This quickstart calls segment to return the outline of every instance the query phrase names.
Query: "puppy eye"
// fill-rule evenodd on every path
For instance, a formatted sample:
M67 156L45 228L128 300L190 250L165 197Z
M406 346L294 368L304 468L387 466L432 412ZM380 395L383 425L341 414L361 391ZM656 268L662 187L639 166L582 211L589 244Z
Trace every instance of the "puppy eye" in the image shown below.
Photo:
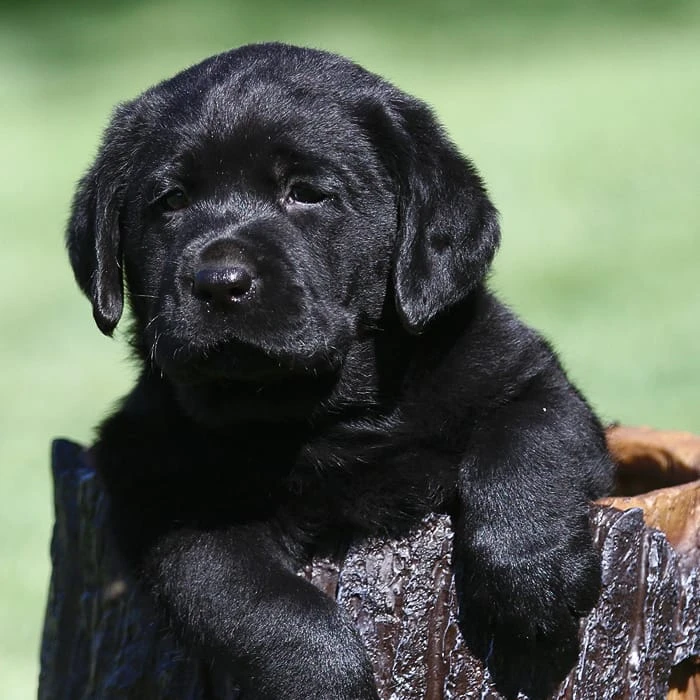
M158 201L165 210L170 211L177 211L183 209L189 205L190 201L186 193L182 190L177 188L167 192L160 197Z
M287 195L285 199L285 204L303 204L310 205L317 204L329 199L329 195L314 187L305 183L296 183L290 187Z

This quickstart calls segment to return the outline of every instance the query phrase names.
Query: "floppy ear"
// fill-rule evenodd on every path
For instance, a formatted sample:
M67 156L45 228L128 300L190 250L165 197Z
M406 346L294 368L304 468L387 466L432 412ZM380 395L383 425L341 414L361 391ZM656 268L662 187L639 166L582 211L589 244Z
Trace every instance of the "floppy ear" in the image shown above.
M484 278L500 241L500 233L497 214L474 167L461 155L445 135L429 109L420 102L404 96L391 99L388 113L390 125L384 119L384 132L389 125L394 135L382 148L392 148L391 165L399 184L399 213L398 236L395 251L393 277L396 306L404 327L413 334L420 334L433 318L465 299Z
M130 171L128 153L129 105L117 109L103 139L102 145L94 164L80 181L74 198L66 235L66 244L76 280L82 290L93 304L93 316L98 327L106 335L111 335L122 314L124 301L122 272L121 268L122 256L119 220Z

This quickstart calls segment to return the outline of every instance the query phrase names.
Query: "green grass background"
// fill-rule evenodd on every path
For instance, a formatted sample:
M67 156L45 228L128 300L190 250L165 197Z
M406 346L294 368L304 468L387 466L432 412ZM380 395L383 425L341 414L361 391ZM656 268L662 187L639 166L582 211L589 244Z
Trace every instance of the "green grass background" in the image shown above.
M211 53L246 42L276 39L322 47L347 54L431 103L459 145L480 166L502 215L504 240L492 280L505 299L554 342L571 374L606 420L700 431L700 7L698 2L486 2L463 1L334 3L305 0L254 3L178 0L170 2L3 3L0 13L0 423L0 698L14 700L35 695L39 639L48 573L48 550L52 513L48 460L50 439L59 435L89 442L94 424L128 387L132 371L123 339L105 340L93 326L88 303L76 292L62 246L62 231L74 183L91 159L112 105Z

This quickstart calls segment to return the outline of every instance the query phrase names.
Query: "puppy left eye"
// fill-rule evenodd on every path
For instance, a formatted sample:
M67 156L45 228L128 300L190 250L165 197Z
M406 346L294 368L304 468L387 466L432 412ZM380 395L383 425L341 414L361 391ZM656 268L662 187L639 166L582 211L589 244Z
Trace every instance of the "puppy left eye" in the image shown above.
M182 189L174 188L161 196L158 201L165 211L177 211L183 209L188 206L190 202L188 196Z
M311 205L320 203L330 198L328 194L312 186L305 183L298 183L291 186L285 198L284 203L288 205L299 204Z

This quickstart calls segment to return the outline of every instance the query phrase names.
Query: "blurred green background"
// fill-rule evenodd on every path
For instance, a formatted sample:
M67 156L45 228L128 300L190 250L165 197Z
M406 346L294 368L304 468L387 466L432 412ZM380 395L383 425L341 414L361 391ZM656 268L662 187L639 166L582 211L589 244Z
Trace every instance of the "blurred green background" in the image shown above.
M122 337L108 341L93 327L88 303L77 293L62 247L62 232L74 183L91 159L112 105L205 56L242 43L274 39L327 48L352 57L432 104L456 141L480 168L502 213L504 241L492 281L505 299L555 343L571 373L605 420L700 431L700 2L461 1L338 3L304 0L249 3L178 0L171 2L3 3L0 7L0 231L0 396L0 698L12 700L35 695L38 647L48 573L48 549L52 512L48 459L50 439L59 435L89 442L94 424L126 389L133 373Z

